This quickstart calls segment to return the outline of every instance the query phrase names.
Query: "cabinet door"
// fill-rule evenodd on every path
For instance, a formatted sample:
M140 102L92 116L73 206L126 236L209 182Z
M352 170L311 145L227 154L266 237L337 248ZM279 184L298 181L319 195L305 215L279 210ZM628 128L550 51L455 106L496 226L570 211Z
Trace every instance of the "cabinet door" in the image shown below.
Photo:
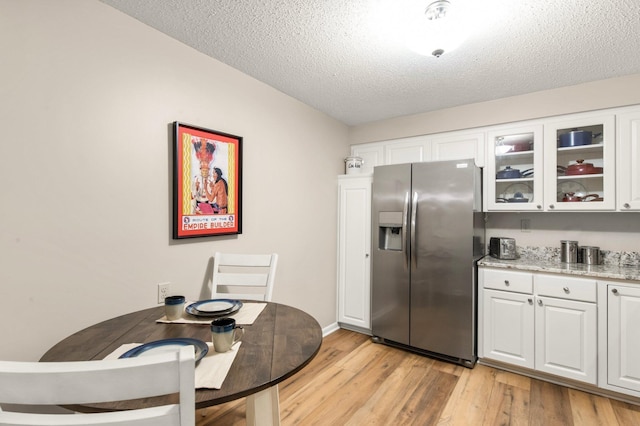
M339 177L338 258L338 322L348 324L370 331L370 268L371 228L370 224L371 204L371 190L372 180L371 176L354 178L347 176Z
M484 357L528 368L534 368L534 315L533 296L523 294L483 289L483 306L482 325L483 351Z
M618 139L617 165L618 169L617 190L618 190L617 205L618 209L622 211L636 211L640 210L640 110L619 115L617 119Z
M545 124L544 136L545 192L544 190L545 209L552 211L588 211L615 210L615 115L603 115L585 114ZM575 146L561 146L567 141Z
M372 173L374 166L383 165L383 146L378 143L373 143L369 144L353 145L351 148L351 156L356 156L362 158L363 162L361 169L361 173Z
M429 139L429 143L431 150L431 161L436 161L457 160L473 158L477 166L484 167L485 163L485 138L483 132L467 133L455 133Z
M398 164L431 161L431 154L428 148L426 138L425 136L418 136L385 143L384 148L384 154L385 164Z
M640 287L631 287L608 284L607 305L608 370L608 384L640 392L640 364L639 360L640 348L640 333L637 328L640 323Z
M492 131L487 134L487 163L485 169L485 204L488 211L506 211L543 210L543 131L542 125L528 125L530 126L504 128Z
M589 303L537 296L536 300L537 310L535 314L535 366L537 370L592 384L597 384L597 311L595 303Z

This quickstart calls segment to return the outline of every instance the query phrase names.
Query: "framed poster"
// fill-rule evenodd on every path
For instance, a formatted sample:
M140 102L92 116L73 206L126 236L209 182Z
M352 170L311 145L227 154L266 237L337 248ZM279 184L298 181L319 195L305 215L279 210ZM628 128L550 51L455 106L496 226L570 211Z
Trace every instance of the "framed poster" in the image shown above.
M242 168L242 137L190 125L174 121L174 137L173 160L174 164L173 189L173 239L234 234L241 234Z

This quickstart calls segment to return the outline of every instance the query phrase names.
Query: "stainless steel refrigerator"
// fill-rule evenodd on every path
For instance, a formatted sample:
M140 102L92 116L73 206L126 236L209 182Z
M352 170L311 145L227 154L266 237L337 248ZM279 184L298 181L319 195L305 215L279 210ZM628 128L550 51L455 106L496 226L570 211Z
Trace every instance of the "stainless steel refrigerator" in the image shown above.
M485 225L481 205L481 171L472 160L462 160L380 166L374 168L372 204L372 333L375 340L446 359L470 367L474 367L477 357L476 340L477 262L484 254Z

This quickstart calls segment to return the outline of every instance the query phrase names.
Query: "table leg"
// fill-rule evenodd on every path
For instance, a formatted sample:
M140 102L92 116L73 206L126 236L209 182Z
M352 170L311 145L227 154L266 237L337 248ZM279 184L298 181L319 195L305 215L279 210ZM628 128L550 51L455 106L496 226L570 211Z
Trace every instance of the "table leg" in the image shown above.
M278 385L275 385L269 388L251 395L246 398L246 422L247 426L280 426L279 398Z

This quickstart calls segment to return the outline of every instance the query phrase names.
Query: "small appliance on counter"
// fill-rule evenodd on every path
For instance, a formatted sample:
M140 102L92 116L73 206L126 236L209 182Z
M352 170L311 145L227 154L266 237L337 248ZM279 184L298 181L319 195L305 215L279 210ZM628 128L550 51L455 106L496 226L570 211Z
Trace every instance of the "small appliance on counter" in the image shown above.
M500 259L513 260L517 258L516 243L514 238L500 237L490 237L489 252L490 256Z

